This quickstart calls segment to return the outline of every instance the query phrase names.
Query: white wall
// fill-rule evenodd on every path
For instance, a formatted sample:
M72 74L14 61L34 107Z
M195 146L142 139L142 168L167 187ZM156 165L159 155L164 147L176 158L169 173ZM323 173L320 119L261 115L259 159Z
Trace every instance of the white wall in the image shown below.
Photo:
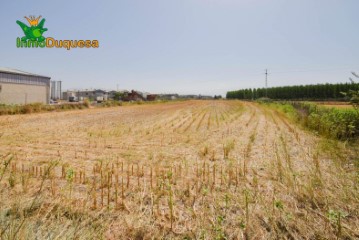
M38 102L46 104L48 103L49 95L49 87L45 86L34 85L18 84L8 83L4 83L0 82L0 103L11 104L25 104Z

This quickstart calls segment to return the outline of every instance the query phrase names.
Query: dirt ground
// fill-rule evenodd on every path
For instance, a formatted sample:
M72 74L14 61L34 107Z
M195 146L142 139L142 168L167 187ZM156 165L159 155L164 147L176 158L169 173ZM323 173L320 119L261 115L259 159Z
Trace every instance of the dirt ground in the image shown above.
M44 205L56 204L64 208L88 213L86 217L92 221L102 214L101 230L97 232L109 239L149 239L153 238L210 239L359 239L359 217L358 174L352 161L353 155L344 144L320 138L292 123L282 113L252 102L224 101L188 101L69 111L63 112L8 116L0 116L0 160L13 156L19 178L28 173L30 186L28 192L23 190L25 184L19 180L11 190L9 180L3 179L0 200L4 202L0 210L11 208L14 198L20 195L30 200L41 181L41 173L50 162L57 161L51 180L46 180L46 192L42 197ZM53 225L35 234L41 236L50 231L62 237L76 237L80 239L96 235L96 231L93 226L83 225L76 232L71 226L75 219L63 216L65 233ZM25 223L29 230L24 229L22 234L28 234L34 225L34 219L43 217L40 212ZM69 177L69 170L76 172L74 178ZM69 181L71 190L68 194Z

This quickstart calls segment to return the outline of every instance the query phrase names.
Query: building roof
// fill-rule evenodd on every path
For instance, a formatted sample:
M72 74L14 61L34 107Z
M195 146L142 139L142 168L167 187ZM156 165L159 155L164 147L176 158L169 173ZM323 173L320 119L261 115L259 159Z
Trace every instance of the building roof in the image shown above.
M0 68L0 72L3 73L17 74L21 75L30 76L41 77L46 78L50 78L50 77L42 75L35 74L19 70L9 68L1 67Z

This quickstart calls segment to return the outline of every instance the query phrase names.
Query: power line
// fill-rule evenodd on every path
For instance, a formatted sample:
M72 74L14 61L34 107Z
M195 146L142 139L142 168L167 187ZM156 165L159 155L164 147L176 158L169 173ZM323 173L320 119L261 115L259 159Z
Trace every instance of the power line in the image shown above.
M346 67L344 68L340 68L324 69L316 69L300 70L295 70L285 71L271 72L276 74L289 73L293 73L310 72L322 72L339 71L348 71L354 68Z

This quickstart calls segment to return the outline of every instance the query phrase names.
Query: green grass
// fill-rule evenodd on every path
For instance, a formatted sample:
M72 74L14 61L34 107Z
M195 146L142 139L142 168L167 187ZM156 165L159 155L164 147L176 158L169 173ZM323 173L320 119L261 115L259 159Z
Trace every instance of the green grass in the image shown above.
M330 138L341 140L347 140L357 138L359 137L359 111L352 109L327 108L313 103L303 102L277 102L268 104L271 107L283 113L293 120L300 123L309 129L323 136Z
M89 103L83 102L85 103L73 104L67 104L51 105L47 105L40 103L36 103L21 105L10 105L0 104L0 115L5 115L26 114L33 113L46 112L59 111L63 110L78 109L84 109L89 107Z

